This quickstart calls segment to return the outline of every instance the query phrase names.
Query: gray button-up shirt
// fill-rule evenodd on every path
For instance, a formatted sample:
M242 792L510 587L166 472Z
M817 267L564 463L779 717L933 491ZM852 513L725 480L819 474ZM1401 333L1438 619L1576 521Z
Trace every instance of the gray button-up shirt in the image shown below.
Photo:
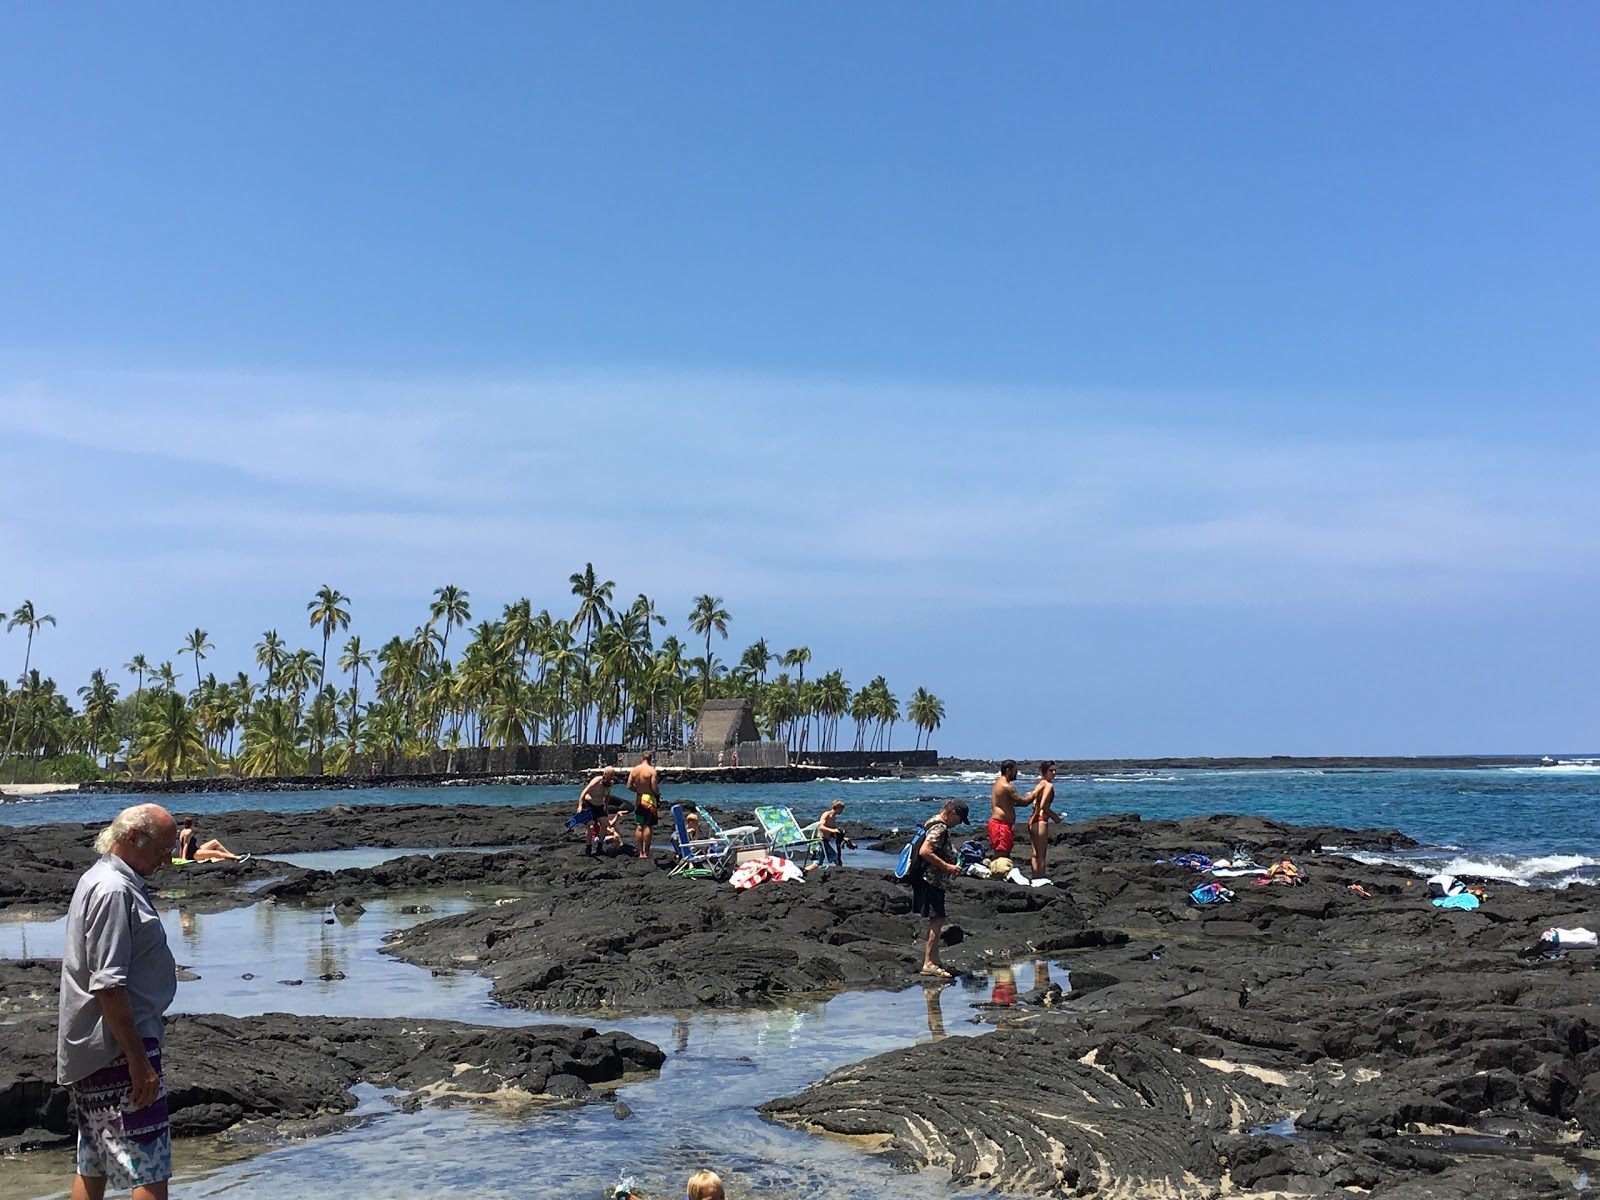
M122 858L106 853L79 879L69 910L62 966L58 1042L58 1081L64 1085L79 1080L112 1063L123 1052L105 1021L96 991L116 987L125 988L140 1037L164 1040L164 1013L176 994L176 968L161 921L149 897L144 881Z

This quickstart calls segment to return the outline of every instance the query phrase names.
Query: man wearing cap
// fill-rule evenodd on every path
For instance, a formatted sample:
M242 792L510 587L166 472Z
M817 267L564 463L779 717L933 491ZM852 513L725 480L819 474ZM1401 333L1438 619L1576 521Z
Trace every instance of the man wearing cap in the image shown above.
M133 1200L166 1200L171 1172L170 1130L161 1059L165 1012L176 993L176 969L161 920L152 904L144 880L172 858L177 838L176 823L166 810L150 803L124 809L95 840L100 859L80 878L69 907L61 974L58 1044L58 1082L70 1086L77 1127L76 1177L71 1190L72 1200L101 1200L108 1185L132 1189Z
M926 823L916 865L918 869L912 872L913 912L928 919L928 929L922 974L949 979L953 974L939 962L940 935L945 922L945 885L947 878L961 874L950 833L952 826L967 824L970 810L965 802L953 799L945 802L939 814Z

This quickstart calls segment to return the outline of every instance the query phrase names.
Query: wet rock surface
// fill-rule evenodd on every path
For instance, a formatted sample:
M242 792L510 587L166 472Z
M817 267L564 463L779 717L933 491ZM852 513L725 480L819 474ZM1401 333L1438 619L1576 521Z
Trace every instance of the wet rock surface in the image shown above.
M862 1138L903 1164L947 1171L954 1181L1031 1194L1214 1196L1223 1192L1316 1195L1535 1197L1569 1194L1584 1162L1550 1165L1600 1135L1600 962L1594 954L1532 959L1521 953L1548 924L1600 926L1600 898L1587 886L1562 891L1501 888L1476 912L1434 910L1420 881L1398 871L1304 851L1316 841L1354 845L1363 835L1296 829L1248 819L1148 823L1118 817L1067 828L1053 838L1051 877L1070 891L1088 924L1129 933L1127 945L1088 949L1057 960L1073 975L1067 1002L999 1009L996 1035L934 1041L840 1069L801 1094L764 1105L769 1120ZM1219 856L1248 845L1261 863L1290 853L1312 879L1298 888L1231 880L1235 903L1205 910L1187 903L1187 891L1206 876L1152 860L1181 848ZM1288 1118L1290 1136L1250 1133Z
M243 1140L267 1140L319 1131L306 1124L349 1112L357 1103L349 1088L358 1081L403 1090L402 1106L426 1103L522 1103L553 1099L573 1102L614 1101L613 1086L628 1077L660 1069L664 1052L630 1035L575 1026L502 1029L426 1020L304 1017L270 1014L245 1018L210 1015L178 1016L169 1021L164 1064L174 1131L179 1136L235 1129ZM0 1057L0 1148L13 1150L53 1144L72 1137L66 1090L55 1084L55 1020L34 1018L5 1027L6 1053Z
M1600 897L1593 888L1529 889L1487 884L1494 895L1476 912L1434 910L1420 880L1396 868L1366 865L1322 847L1403 849L1412 843L1394 830L1352 831L1222 816L1168 823L1121 815L1052 829L1048 887L967 878L951 881L945 962L974 976L1029 957L1070 971L1067 990L1037 988L1016 1005L996 986L991 1035L944 1039L871 1058L764 1108L770 1120L851 1136L902 1165L1017 1194L1193 1197L1367 1195L1390 1199L1568 1196L1600 1129L1600 956L1582 951L1551 959L1523 953L1548 925L1600 927ZM742 893L708 879L669 877L670 857L586 859L561 807L401 806L342 808L289 816L243 813L206 818L206 833L260 852L370 845L515 845L501 852L405 856L372 868L326 873L265 862L174 876L218 902L318 903L358 920L364 898L433 886L495 899L469 913L424 922L390 939L389 952L427 969L483 973L504 1003L574 1013L760 1006L852 988L902 985L917 978L924 923L909 913L910 889L881 873L847 868ZM350 1078L391 1079L421 1095L383 1038L314 1034L319 1019L284 1018L283 1045L327 1036L338 1064L308 1092L343 1097ZM1187 896L1207 876L1157 860L1185 851L1232 857L1240 848L1263 864L1290 856L1310 877L1298 888L1227 878L1235 903L1201 910ZM94 830L60 825L52 831L16 830L58 875L41 881L25 854L0 867L0 901L27 886L66 903ZM53 999L54 964L0 968L0 1000L22 1017ZM277 1120L347 1119L348 1102L290 1100ZM419 1058L419 1076L482 1062L519 1051L484 1044L484 1053ZM233 1092L213 1102L230 1121L255 1119ZM583 1079L552 1069L543 1092L563 1095ZM478 1031L484 1037L538 1036L549 1031ZM468 1068L458 1086L490 1083ZM436 1022L358 1022L409 1028Z
M521 899L414 926L391 939L387 952L424 967L473 970L493 979L495 999L534 1009L636 1011L759 1005L850 988L902 986L920 971L924 922L910 914L910 887L876 871L833 870L790 883L766 883L744 893L704 878L673 877L653 864L632 860L588 860L566 856L537 858L525 863ZM957 964L1004 959L1098 943L1121 935L1088 929L1071 897L1053 889L1022 890L1003 883L960 879L949 891L945 958ZM494 875L505 882L512 867Z

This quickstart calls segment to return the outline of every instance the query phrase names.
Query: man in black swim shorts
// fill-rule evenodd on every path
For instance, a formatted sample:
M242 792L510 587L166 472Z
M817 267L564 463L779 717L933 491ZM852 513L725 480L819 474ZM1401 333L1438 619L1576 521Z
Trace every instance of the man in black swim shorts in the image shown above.
M581 793L578 801L577 814L587 813L589 828L585 851L586 856L594 853L603 846L603 839L606 833L607 806L611 798L610 791L615 782L615 768L608 766L590 779Z

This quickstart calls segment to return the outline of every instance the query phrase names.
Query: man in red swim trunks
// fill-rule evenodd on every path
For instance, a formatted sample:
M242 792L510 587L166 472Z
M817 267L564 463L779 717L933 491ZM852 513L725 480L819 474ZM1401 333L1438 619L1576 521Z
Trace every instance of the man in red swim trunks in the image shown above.
M995 857L1010 857L1015 843L1015 811L1020 799L1015 786L1018 770L1015 760L1007 759L1002 762L999 776L993 784L991 792L992 811L987 830Z

